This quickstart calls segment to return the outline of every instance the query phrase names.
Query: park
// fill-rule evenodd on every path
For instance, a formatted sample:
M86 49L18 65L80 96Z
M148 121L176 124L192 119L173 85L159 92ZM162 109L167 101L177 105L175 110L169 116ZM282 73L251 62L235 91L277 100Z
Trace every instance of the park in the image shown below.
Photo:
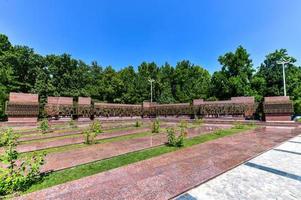
M174 198L187 190L227 171L300 134L300 123L290 120L293 113L293 103L287 96L265 97L263 104L263 112L264 120L254 120L255 113L259 106L255 101L255 97L233 97L229 100L217 101L205 101L201 99L195 99L192 103L160 104L153 102L144 102L140 104L121 104L92 102L90 97L78 97L76 101L71 97L48 97L42 112L40 110L38 94L20 93L10 93L6 106L7 121L1 123L2 133L1 137L2 169L8 169L1 180L7 182L0 192L9 196L9 192L17 194L24 193L19 199L38 198L48 199L91 198L95 195L101 195L101 199L131 199L138 195L140 199L149 199ZM87 191L78 193L74 191L74 184L81 188L88 187ZM19 182L10 185L10 176L15 177ZM40 112L46 113L47 118L37 119ZM123 193L119 193L125 187L130 187ZM102 185L95 188L95 181ZM173 183L177 183L176 187L169 188ZM35 192L50 187L42 192ZM139 189L139 196L135 191ZM145 184L140 186L137 182ZM66 189L61 193L62 187ZM159 179L161 183L157 186Z
M161 1L121 0L59 1L57 0L0 1L0 199L29 200L182 200L301 200L301 53L300 35L301 3L297 0L286 2L280 0L266 1L255 0L201 1L194 0L186 1L167 0Z

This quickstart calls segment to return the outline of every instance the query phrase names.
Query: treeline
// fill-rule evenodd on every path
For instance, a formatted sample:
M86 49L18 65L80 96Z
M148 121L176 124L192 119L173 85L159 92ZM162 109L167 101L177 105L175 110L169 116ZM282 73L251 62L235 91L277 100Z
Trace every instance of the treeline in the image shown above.
M43 101L48 96L70 96L74 97L83 96L90 96L95 100L106 102L121 103L139 103L150 99L150 86L149 79L154 79L153 99L157 102L162 103L189 102L197 98L201 98L209 100L226 99L236 96L255 96L257 101L261 101L264 96L274 96L283 95L282 66L276 63L283 58L292 60L286 69L287 89L287 93L294 100L296 113L301 113L301 68L295 65L296 59L288 55L286 49L281 49L267 55L265 59L259 67L255 70L247 50L240 46L233 52L229 52L219 57L218 60L221 65L221 70L216 72L211 76L207 70L186 60L177 63L175 67L166 63L162 66L158 66L155 62L149 63L144 62L135 70L134 66L129 66L117 71L111 66L103 67L94 61L89 65L84 62L73 58L69 54L41 56L31 48L26 46L12 45L7 36L0 33L0 118L4 118L4 104L8 97L9 92L29 92L38 93Z

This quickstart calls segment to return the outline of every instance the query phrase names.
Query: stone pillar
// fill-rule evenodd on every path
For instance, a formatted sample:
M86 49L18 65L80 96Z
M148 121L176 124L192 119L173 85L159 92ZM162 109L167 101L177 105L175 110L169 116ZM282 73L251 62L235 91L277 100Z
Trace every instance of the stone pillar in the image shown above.
M142 105L143 113L142 111L143 115L142 117L152 117L150 118L156 117L156 107L157 103L155 102L151 102L153 103L146 101L144 101Z
M17 123L28 122L32 123L33 122L37 122L37 120L39 112L39 99L38 94L20 93L10 93L9 96L9 101L7 102L6 109L6 113L8 116L8 122L13 122Z
M245 106L245 111L242 117L248 119L253 118L254 114L256 110L255 105L255 97L251 96L242 96L240 97L231 97L231 102L235 104L240 104Z
M47 103L45 106L45 110L48 116L49 117L61 120L62 121L68 121L72 119L72 115L74 114L73 102L73 98L71 97L48 97L47 99Z
M78 100L78 105L77 109L78 121L90 121L91 116L92 112L91 107L91 98L89 97L79 97Z
M293 104L289 97L287 96L275 96L271 97L265 97L264 100L263 108L265 117L265 121L291 121L291 117L293 113Z

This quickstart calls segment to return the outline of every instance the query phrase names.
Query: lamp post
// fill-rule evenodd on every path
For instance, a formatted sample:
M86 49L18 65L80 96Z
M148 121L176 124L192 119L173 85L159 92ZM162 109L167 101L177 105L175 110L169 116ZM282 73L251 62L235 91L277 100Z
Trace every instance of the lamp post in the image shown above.
M283 79L284 94L284 96L288 96L286 94L286 84L285 69L285 65L290 63L291 61L290 60L286 61L287 60L282 59L282 61L277 61L277 64L281 64L282 65Z
M148 81L150 82L151 86L151 92L150 90L151 98L151 104L152 102L152 98L153 100L152 95L152 85L155 80L150 78Z

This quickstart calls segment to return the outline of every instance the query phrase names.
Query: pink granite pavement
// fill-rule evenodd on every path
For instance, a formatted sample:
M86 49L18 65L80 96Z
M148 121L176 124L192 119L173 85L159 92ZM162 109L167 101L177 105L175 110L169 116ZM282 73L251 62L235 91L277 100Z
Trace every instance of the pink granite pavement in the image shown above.
M157 157L101 173L32 193L20 197L17 199L78 199L100 199L109 200L114 199L143 200L168 199L173 197L224 172L237 165L299 134L300 130L270 128L261 128L256 130L225 137L188 148L183 149Z
M84 138L83 135L75 135L74 137L66 138L54 138L53 140L47 141L48 140L44 141L43 140L39 141L34 141L29 143L19 144L17 147L17 151L21 153L26 152L40 150L48 148L58 147L68 145L75 144L79 144L84 142ZM99 139L103 139L121 136L126 135L139 133L143 132L150 131L150 128L134 128L130 130L120 130L106 133L106 132L100 134L96 137L97 141ZM4 152L4 148L0 148L0 153Z
M156 146L165 144L167 140L166 138L166 134L162 133L160 134L154 134L156 135L142 137L130 139L123 141L96 144L82 148L79 148L57 153L52 153L46 156L46 162L42 169L44 171L59 170L72 167L83 164L116 156L131 152L137 151L149 148ZM206 134L212 132L217 129L222 128L229 128L232 126L223 126L221 127L204 125L204 126L198 128L194 128L188 129L188 133L187 137L194 137L198 135Z

